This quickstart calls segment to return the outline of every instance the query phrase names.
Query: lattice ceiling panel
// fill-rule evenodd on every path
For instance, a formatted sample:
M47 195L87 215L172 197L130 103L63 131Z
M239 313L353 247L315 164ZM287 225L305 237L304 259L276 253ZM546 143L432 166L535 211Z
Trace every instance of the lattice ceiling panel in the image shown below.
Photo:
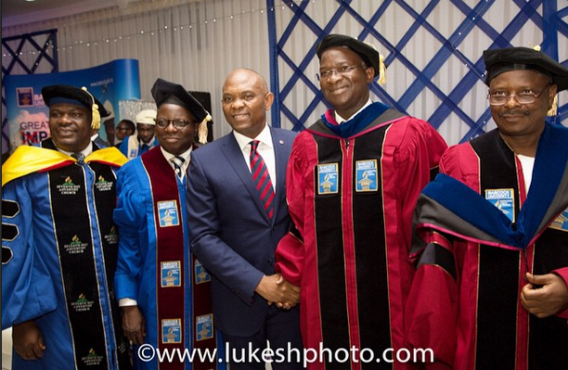
M560 60L566 60L567 8L556 9L557 4L567 5L565 0L560 1L524 0L499 1L491 0L468 0L409 1L397 0L373 1L334 1L326 0L294 1L284 0L274 4L278 54L279 92L282 126L299 130L313 123L323 112L326 104L319 91L319 83L315 78L319 65L314 51L317 45L327 33L344 33L373 44L385 58L387 68L387 84L381 87L375 82L371 87L374 97L407 113L427 120L438 129L450 144L468 140L494 127L491 120L486 97L487 89L483 82L485 69L481 56L484 49L513 46L532 46L542 44L547 31L558 35L558 43L543 44L543 50L552 55L560 53ZM559 19L557 30L549 31L543 19ZM558 119L568 122L566 105L561 104Z

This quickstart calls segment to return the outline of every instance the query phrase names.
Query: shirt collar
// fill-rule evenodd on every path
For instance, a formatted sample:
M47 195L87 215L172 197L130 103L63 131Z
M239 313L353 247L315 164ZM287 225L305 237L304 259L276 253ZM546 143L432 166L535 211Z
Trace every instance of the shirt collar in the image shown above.
M248 144L253 140L258 140L263 144L271 148L273 147L272 137L269 126L266 124L260 134L256 137L252 139L244 135L237 132L237 131L233 130L233 133L238 144L242 151L244 151Z
M91 141L88 146L87 144L87 147L81 151L79 152L83 154L85 158L93 152L92 143ZM54 144L58 151L59 151L69 156L73 156L71 155L75 153L74 152L70 152L63 150L56 145L54 141Z
M335 116L335 119L338 124L340 124L354 117L367 107L372 104L372 102L370 98L369 99L365 105L360 108L357 112L350 117L346 118L346 119L340 116L336 111L334 112Z
M183 163L189 163L189 160L192 149L192 146L190 146L190 148L186 151L182 153L179 155L177 155L181 157L186 161ZM161 146L159 146L159 147L162 152L162 153L167 160L170 161L171 158L177 156L168 152Z

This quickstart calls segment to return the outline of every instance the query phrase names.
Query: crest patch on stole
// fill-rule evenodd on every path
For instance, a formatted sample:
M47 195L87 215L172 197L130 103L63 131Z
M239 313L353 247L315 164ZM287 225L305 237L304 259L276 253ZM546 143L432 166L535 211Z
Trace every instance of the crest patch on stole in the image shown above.
M93 347L91 348L86 356L81 357L81 359L86 366L100 366L100 365L104 358L102 355L97 354Z
M207 315L196 316L196 328L195 333L196 337L196 341L199 341L213 338L213 314L205 314Z
M556 229L561 231L568 232L568 208L562 212L552 223L550 226L550 228Z
M157 208L159 215L160 227L164 227L177 226L180 224L179 218L179 214L176 200L170 200L166 201L161 201L157 203Z
M172 343L181 343L182 339L181 319L162 319L161 324L162 342L163 344Z
M160 263L161 287L165 288L170 287L177 287L181 286L181 265L180 261L164 261Z
M330 163L326 164L317 164L317 180L318 194L334 194L338 193L338 181L339 177L338 172L338 163Z
M511 187L510 189L487 189L485 192L485 199L490 202L500 210L509 218L511 222L515 222L514 197L514 191Z
M356 192L376 192L378 189L377 172L377 162L376 158L371 160L364 160L356 161L356 168L355 166L356 174L356 189L355 187Z
M196 259L195 262L194 269L195 269L194 273L195 279L196 284L206 283L211 281L211 277L210 275L204 266Z
M76 195L77 193L80 189L80 185L75 185L71 177L69 176L64 179L63 183L56 186L61 195Z

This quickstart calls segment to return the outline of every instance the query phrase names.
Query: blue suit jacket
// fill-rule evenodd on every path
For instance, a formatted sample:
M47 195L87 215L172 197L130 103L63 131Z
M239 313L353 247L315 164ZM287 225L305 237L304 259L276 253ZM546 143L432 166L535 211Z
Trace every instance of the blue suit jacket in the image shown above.
M257 332L265 318L268 308L267 301L253 291L263 276L274 274L274 253L278 243L288 230L290 219L286 203L285 181L287 164L296 132L271 128L276 164L276 191L274 203L274 217L270 220L265 211L241 151L233 134L229 134L193 152L189 168L186 197L191 247L197 257L213 276L211 287L215 325L226 334L238 336L251 336Z

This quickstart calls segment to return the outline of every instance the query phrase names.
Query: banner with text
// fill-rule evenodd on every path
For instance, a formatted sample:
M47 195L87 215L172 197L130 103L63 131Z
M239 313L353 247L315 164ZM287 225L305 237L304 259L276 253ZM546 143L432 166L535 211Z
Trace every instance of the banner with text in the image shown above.
M22 144L32 145L41 141L49 136L48 114L50 110L45 106L41 92L42 87L50 85L72 85L80 88L84 87L103 104L106 109L111 112L110 116L101 120L101 128L99 134L102 139L112 144L114 140L114 129L119 120L119 101L123 100L140 99L140 84L138 59L120 59L88 69L57 73L25 75L9 75L4 77L4 83L7 111L9 137L12 150Z

